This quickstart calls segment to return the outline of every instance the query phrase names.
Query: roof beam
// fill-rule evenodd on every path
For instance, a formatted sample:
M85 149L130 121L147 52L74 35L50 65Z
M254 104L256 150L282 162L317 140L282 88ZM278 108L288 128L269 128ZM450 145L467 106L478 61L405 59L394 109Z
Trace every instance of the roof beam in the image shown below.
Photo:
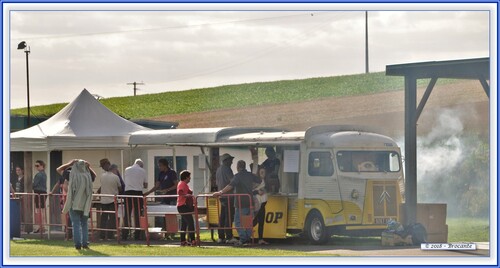
M386 75L393 76L405 76L411 73L414 78L419 79L436 77L440 78L461 79L478 79L482 76L485 80L489 80L489 65L490 63L489 58L479 58L477 59L443 61L438 61L417 63L390 65L386 66Z

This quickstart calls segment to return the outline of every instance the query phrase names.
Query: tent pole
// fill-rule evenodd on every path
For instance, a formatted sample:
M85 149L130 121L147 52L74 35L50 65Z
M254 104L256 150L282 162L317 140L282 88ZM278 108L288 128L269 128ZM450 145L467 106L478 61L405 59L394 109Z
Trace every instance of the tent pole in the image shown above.
M51 188L50 182L51 174L51 158L50 156L51 152L49 151L47 151L47 159L46 168L45 170L47 178L46 182L47 192L50 192ZM51 214L51 199L52 198L48 197L48 204L50 204L46 207L46 211L45 215L43 215L47 220L48 240L52 239L51 238L50 216ZM47 211L49 216L47 218Z
M120 162L121 160L120 174L123 174L124 162L124 152L122 148L120 151Z

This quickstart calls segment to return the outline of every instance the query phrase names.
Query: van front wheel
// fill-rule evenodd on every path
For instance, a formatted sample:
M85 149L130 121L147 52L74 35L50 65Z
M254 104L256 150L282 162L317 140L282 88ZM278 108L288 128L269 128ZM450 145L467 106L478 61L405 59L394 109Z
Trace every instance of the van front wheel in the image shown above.
M327 242L329 237L327 228L325 226L324 221L321 215L318 211L315 210L310 212L307 218L305 228L305 232L309 241L313 244L323 244Z

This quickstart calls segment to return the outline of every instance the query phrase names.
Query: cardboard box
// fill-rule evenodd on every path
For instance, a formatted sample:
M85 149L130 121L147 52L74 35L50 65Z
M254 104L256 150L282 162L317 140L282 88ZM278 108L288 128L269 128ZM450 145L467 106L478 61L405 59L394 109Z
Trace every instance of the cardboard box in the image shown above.
M387 232L383 231L381 237L381 242L382 246L391 246L408 245L412 245L412 237L413 236L409 235L404 238L403 238L397 234L391 232Z
M432 233L427 233L427 242L438 243L447 243L448 241L448 225L444 225L444 229L440 232Z
M446 220L447 206L446 204L438 204L422 203L418 203L417 206L417 215L416 221L424 226L428 234L433 233L442 233L447 232ZM401 220L405 219L405 209L403 203L400 209L401 215Z
M444 232L446 223L446 216L447 204L417 204L417 222L423 224L427 231L427 233L440 233Z

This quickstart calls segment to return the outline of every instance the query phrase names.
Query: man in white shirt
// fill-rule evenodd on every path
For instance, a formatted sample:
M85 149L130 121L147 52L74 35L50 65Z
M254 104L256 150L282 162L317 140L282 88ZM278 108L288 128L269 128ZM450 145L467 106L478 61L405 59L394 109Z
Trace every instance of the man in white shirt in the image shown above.
M146 172L143 168L143 161L140 159L136 159L133 165L126 168L124 173L125 191L124 195L132 195L138 197L130 197L126 198L126 208L124 218L124 226L127 227L131 226L130 221L129 223L132 210L134 211L134 218L135 228L139 228L139 220L140 212L142 212L144 203L143 198L143 189L147 188L147 179ZM139 240L144 231L135 230L134 235L134 240ZM122 240L128 240L129 231L127 228L122 231Z
M105 171L101 176L101 185L99 193L105 195L118 195L121 188L121 184L118 176L110 171L111 162L106 158L100 160L100 167ZM101 211L104 211L101 213L100 228L103 229L116 229L115 206L114 197L110 196L101 196ZM100 231L100 239L113 239L113 231Z

